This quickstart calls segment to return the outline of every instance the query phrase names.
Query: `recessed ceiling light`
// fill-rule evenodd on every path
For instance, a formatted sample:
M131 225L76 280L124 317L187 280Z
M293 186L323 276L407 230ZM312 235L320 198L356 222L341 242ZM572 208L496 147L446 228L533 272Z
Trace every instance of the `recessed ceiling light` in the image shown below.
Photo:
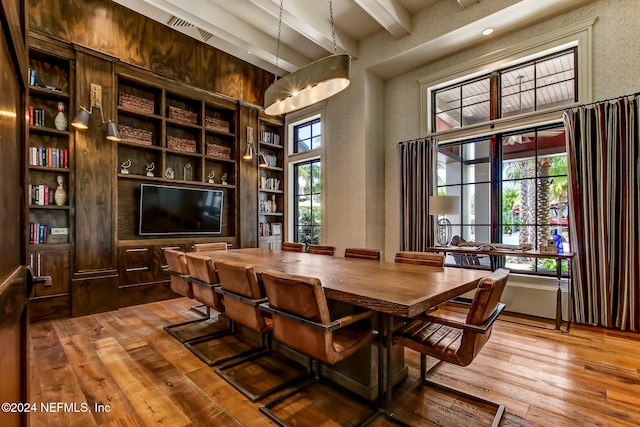
M482 35L486 36L492 34L494 30L494 28L490 27L482 31Z

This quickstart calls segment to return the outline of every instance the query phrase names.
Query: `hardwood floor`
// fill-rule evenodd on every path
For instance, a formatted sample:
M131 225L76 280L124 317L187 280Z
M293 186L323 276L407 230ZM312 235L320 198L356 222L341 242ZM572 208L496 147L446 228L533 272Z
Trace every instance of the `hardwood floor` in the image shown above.
M31 324L31 399L39 408L30 417L30 426L137 426L154 425L179 426L273 426L272 422L258 411L261 402L251 403L176 340L162 329L165 325L198 316L188 309L192 303L186 299L176 299L82 317ZM493 335L476 360L465 369L441 363L434 371L432 379L506 404L506 413L501 426L640 426L640 335L573 325L569 334L509 322L509 316L504 314L494 327ZM419 385L417 368L419 361L416 352L405 350L410 377L397 388L394 395L395 411L416 425L468 426L489 425L492 417L489 409L473 402L468 402L435 388ZM318 396L310 395L306 413L295 425L340 425L321 419L328 412L346 425L349 419L346 401L319 403ZM389 420L380 417L371 424L377 427L394 425ZM42 411L41 403L48 404L49 413Z

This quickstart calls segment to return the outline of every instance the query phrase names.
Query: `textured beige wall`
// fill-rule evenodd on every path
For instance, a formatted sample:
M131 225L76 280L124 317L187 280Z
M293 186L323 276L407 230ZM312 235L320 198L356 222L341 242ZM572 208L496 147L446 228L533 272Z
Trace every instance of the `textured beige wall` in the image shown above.
M385 82L381 81L367 72L367 68L399 52L447 32L459 26L513 4L516 0L495 0L482 2L461 12L452 0L443 0L414 20L414 33L397 41L382 32L361 43L360 57L352 62L352 83L350 88L328 102L327 141L327 210L328 218L325 243L335 245L341 250L347 246L382 247L386 260L391 260L399 247L399 206L397 156L397 142L420 137L420 91L418 80L474 59L588 18L597 18L593 28L593 96L596 101L640 91L640 0L600 0L506 36L470 48ZM378 214L384 208L384 217Z

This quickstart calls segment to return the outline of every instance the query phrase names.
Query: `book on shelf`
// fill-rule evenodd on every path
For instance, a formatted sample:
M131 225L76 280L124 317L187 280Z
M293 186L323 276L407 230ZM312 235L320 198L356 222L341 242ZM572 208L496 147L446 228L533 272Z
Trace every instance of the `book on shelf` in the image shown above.
M48 225L40 223L30 223L30 244L42 244L47 242L47 237L49 233L50 228Z
M260 131L259 139L261 143L262 142L277 145L281 145L280 140L280 135L276 133L267 131Z
M29 147L29 164L32 166L45 166L55 168L68 168L68 149L64 148L48 147Z

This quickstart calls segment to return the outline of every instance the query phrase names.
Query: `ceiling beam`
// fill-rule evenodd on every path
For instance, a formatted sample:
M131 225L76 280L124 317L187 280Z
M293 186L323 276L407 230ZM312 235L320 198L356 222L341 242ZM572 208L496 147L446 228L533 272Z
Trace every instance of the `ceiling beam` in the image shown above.
M312 4L305 2L284 2L282 23L302 36L325 49L328 53L333 53L333 39L328 2L315 2ZM336 53L346 53L357 59L358 53L358 42L335 28L336 38ZM276 0L248 0L252 3L261 8L278 19L280 11L280 1Z
M396 0L355 0L355 3L367 13L383 27L388 32L395 38L400 38L411 33L411 17L409 12Z

